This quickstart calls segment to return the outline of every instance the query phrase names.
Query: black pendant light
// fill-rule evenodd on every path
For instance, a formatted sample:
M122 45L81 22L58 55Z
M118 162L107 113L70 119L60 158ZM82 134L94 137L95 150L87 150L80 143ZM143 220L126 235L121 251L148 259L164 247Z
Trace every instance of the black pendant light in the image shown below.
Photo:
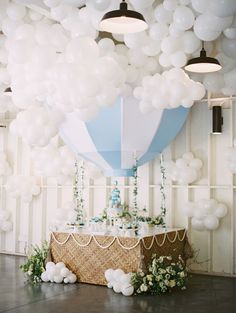
M222 132L223 119L222 114L222 107L220 106L213 106L212 109L212 133L215 134L221 134Z
M112 33L121 34L134 33L143 31L147 29L148 25L145 20L142 14L132 10L128 10L128 8L127 4L124 0L120 3L120 7L119 10L116 10L108 12L104 15L100 23L100 30Z
M197 57L189 60L186 65L184 69L190 72L201 73L207 73L219 71L222 67L217 59L211 57L207 57L206 52L206 51L204 48L204 42L202 42L202 48L200 52L200 57Z

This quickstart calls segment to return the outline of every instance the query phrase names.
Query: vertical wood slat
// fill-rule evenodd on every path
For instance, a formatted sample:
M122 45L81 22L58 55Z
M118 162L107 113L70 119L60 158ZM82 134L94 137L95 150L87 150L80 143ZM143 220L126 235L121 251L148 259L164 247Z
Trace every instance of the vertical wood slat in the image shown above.
M212 137L210 133L208 136L208 198L211 198L211 191L210 186L212 182L212 162L215 166L215 163L212 158ZM209 231L208 234L208 271L211 272L213 264L211 263L213 262L212 260L213 242L212 231Z
M232 262L231 267L231 273L234 274L236 273L236 242L235 238L236 234L236 223L235 204L235 193L233 188L231 188L231 196L232 194L231 203L231 237L232 253L231 258ZM230 143L232 147L233 146L234 136L236 135L235 130L235 120L236 122L235 116L236 112L235 111L235 107L236 101L230 100L229 100L231 111L230 139ZM235 179L233 174L232 176L231 183L231 187L235 186L234 185Z

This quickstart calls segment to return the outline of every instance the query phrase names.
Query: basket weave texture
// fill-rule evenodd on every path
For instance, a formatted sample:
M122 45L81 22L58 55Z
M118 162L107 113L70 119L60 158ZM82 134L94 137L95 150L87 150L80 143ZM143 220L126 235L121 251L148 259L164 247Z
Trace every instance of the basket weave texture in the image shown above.
M110 268L116 269L121 268L125 273L134 272L140 269L145 270L150 262L152 255L155 254L158 256L165 255L171 255L175 261L180 254L184 260L191 256L191 248L189 244L185 230L178 230L178 236L176 236L176 231L168 232L168 237L163 234L159 234L155 235L155 241L152 236L148 236L141 239L132 237L119 237L117 241L114 236L109 236L97 235L92 237L88 234L79 234L73 233L73 236L68 236L68 233L59 232L55 232L51 235L50 246L51 260L56 263L59 262L64 262L67 267L76 274L79 282L101 285L107 285L104 275L105 271Z

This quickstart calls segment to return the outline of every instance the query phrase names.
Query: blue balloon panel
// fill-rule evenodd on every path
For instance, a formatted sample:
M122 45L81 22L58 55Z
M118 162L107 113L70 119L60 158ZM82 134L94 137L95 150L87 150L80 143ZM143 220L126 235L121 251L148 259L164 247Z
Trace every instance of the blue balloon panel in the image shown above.
M135 158L137 158L139 166L155 158L173 140L181 129L188 115L189 109L181 107L175 109L157 110L147 114L142 114L139 109L137 101L133 99L125 100L118 98L115 104L111 107L103 107L96 119L86 123L81 121L75 112L67 114L67 118L60 131L61 136L67 145L71 147L75 153L92 162L101 168L106 176L132 176L133 173L132 168L135 162Z

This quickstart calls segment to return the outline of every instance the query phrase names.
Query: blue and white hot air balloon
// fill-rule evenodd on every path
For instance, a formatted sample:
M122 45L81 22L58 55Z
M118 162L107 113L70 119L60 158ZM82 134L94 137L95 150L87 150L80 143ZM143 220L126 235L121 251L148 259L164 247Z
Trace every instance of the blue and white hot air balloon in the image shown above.
M132 169L135 163L135 157L138 161L139 166L151 160L167 146L175 137L182 127L188 115L188 109L181 107L175 109L155 110L152 113L142 114L139 109L138 102L134 99L128 99L118 98L115 104L111 107L103 107L97 117L93 120L89 122L83 122L75 112L67 114L67 118L62 127L60 132L61 136L67 145L77 154L83 158L95 164L102 169L105 176L132 176L133 172Z

